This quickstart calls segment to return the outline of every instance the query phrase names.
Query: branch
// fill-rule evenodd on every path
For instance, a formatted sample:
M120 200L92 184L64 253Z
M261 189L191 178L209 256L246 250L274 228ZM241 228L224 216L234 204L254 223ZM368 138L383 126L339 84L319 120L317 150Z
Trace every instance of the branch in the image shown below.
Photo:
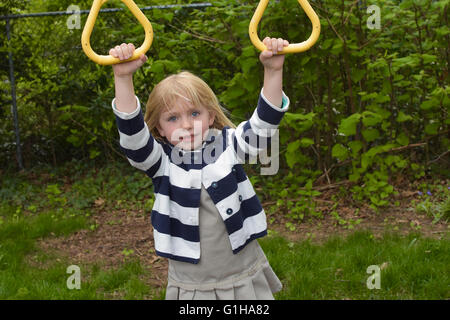
M327 20L329 24L333 30L342 42L344 42L344 40L336 30L328 17L326 17Z
M435 159L428 162L427 165L428 165L435 162L439 161L442 157L450 153L450 150L447 150L447 151L440 155Z
M378 31L378 34L369 40L365 43L361 45L358 49L358 51L362 49L363 48L368 45L375 40L381 35L383 34L382 30L381 29L379 33ZM385 29L391 25L392 23L392 21L389 21L384 27L383 25L383 29Z
M330 204L335 204L335 201L326 200L322 199L313 199L314 202L320 202ZM305 198L298 198L294 199L293 198L289 199L284 199L282 200L296 202L301 201ZM276 201L270 201L262 203L263 206L276 204L278 202Z
M427 143L423 142L425 143L420 143L412 144L405 146L394 148L387 151L387 152L398 151L402 151L408 149L417 147L421 147L427 145Z
M342 166L352 162L352 160L350 159L343 161L336 164L333 164L329 169L325 171L325 173L318 177L314 182L314 184L316 183L325 177L327 177L327 179L329 183L329 185L331 185L330 182L329 174L334 168Z
M351 5L350 10L348 10L348 14L344 21L343 25L346 25L350 16L351 16L353 10L356 4L357 3L361 0L355 0Z
M196 38L207 41L217 43L224 44L228 43L226 41L220 40L207 36L194 32L195 31L184 30L176 26L169 23L166 24L178 31L187 33Z
M314 187L311 189L315 190L319 190L318 191L330 189L339 187L343 185L352 184L356 183L355 182L348 180L343 180L345 181L338 182L334 184L323 186ZM305 188L301 188L299 189L303 189Z

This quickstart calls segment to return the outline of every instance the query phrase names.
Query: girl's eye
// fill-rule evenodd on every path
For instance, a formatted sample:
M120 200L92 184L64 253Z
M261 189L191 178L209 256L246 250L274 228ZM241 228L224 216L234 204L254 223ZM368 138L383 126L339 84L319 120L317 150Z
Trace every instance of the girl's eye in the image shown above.
M192 111L192 116L196 117L197 116L201 113L200 112L194 111L193 113Z
M176 116L172 116L168 118L168 121L175 121L176 120Z

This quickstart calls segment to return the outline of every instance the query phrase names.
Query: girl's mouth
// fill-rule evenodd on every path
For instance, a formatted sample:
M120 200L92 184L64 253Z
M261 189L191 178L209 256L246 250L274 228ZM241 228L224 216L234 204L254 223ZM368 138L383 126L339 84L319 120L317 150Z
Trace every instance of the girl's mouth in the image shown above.
M194 141L195 137L194 135L188 135L190 136L181 137L180 140L185 141Z

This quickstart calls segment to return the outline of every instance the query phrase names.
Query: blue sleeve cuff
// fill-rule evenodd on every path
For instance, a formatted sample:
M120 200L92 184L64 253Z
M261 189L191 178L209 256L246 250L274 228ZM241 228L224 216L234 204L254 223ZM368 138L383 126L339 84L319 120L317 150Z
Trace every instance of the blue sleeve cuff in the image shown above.
M124 112L117 110L115 103L115 99L113 99L112 104L112 108L116 117L116 122L119 132L123 133L129 136L133 135L141 131L145 126L144 118L141 109L140 103L138 98L136 97L137 102L137 106L135 110L130 113Z
M289 108L289 99L283 92L282 101L282 105L283 106L279 107L271 103L264 95L262 91L259 98L257 107L255 111L257 115L257 119L261 120L267 125L277 126L286 112Z

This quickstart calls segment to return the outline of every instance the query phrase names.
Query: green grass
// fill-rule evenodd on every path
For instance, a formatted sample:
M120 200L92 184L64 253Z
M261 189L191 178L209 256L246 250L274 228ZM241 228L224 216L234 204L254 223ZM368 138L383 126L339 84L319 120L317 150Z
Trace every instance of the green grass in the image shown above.
M74 231L87 226L87 222L85 216L67 216L58 212L51 211L31 216L13 212L10 207L3 205L0 208L2 215L0 227L0 299L21 299L25 298L34 299L51 299L61 295L60 293L65 277L57 276L65 273L65 269L62 263L51 263L45 268L36 267L28 261L30 256L35 256L35 265L45 264L53 258L38 249L35 240L52 235L59 236L67 235Z
M306 241L299 243L290 243L282 237L272 237L261 240L260 242L274 270L284 285L283 290L275 295L277 299L450 299L450 283L448 266L450 265L450 241L423 238L418 234L410 234L407 238L391 234L386 234L380 239L375 239L371 233L358 231L346 238L335 237L320 245ZM371 265L377 265L382 267L380 275L380 289L368 289L366 283L371 274L367 274L367 268Z
M448 240L422 239L418 233L405 237L387 234L381 239L376 239L368 232L357 232L345 239L336 237L319 246L307 241L292 244L282 237L272 236L259 240L270 262L272 267L283 283L284 289L275 296L278 299L448 299L450 286L448 266L450 265L450 244ZM0 227L0 299L163 299L164 293L148 286L142 278L148 271L138 260L127 260L115 270L104 270L98 265L81 265L81 290L69 290L65 284L70 275L66 273L69 262L37 248L35 244L36 239L54 235L64 236L89 224L85 217L61 217L54 213L49 212L29 217L9 213L9 218L4 219ZM366 281L369 276L366 272L368 265L388 265L381 272L381 289L367 290Z
M3 218L0 228L0 299L138 299L149 298L154 294L153 289L147 286L141 278L147 271L137 260L125 259L123 264L112 270L103 270L97 265L80 265L81 277L81 289L68 289L66 282L71 275L67 273L67 268L72 264L66 259L43 251L36 246L36 240L52 235L63 236L82 228L88 228L89 222L85 216L63 217L49 211L32 217L19 216L15 213L8 218Z
M124 257L123 263L112 270L107 270L97 265L80 265L81 275L81 289L68 290L66 282L71 275L65 272L72 263L66 258L60 257L50 252L45 252L37 246L36 241L47 237L60 236L64 237L80 229L92 230L91 216L96 213L93 209L94 201L99 198L106 199L107 203L115 208L139 202L141 196L138 191L142 186L142 175L123 173L121 166L106 166L100 170L90 167L67 167L30 172L26 175L5 174L0 181L0 299L128 299L161 298L159 293L145 284L145 275L150 271L137 260ZM134 200L130 202L116 202L127 197ZM74 181L68 186L65 180L67 176Z

